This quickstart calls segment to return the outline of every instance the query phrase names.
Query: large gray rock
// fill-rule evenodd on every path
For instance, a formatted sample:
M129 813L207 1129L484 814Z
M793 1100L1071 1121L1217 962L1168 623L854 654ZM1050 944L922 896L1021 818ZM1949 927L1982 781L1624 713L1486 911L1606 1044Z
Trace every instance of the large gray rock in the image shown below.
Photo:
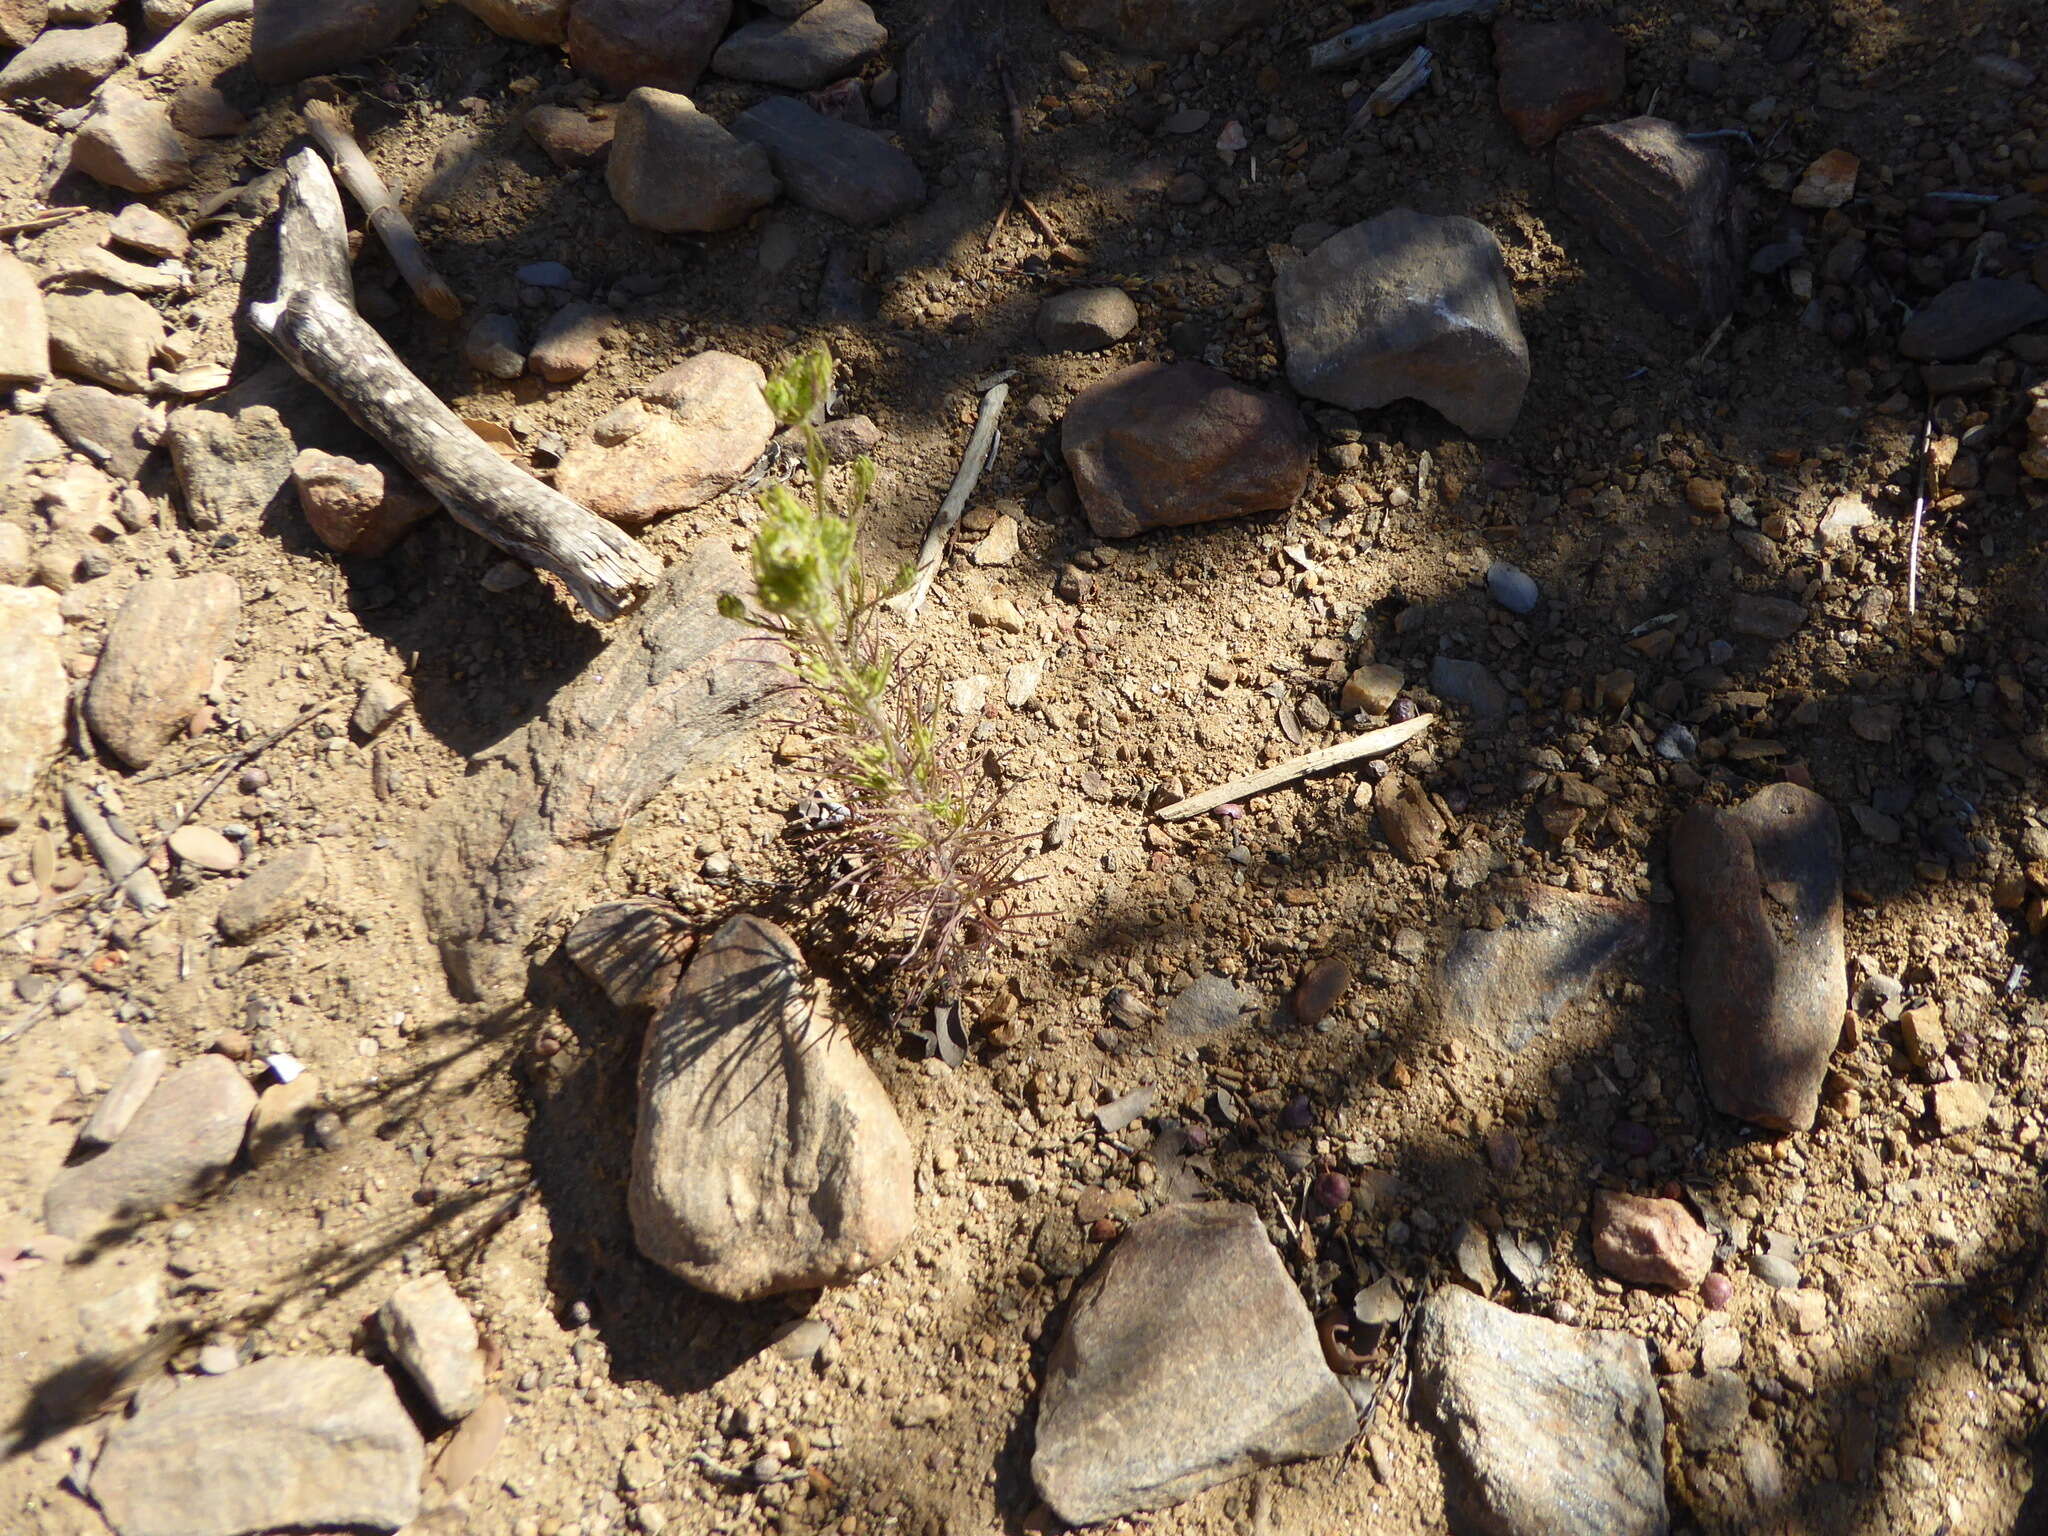
M169 415L164 438L184 497L187 520L198 530L251 527L284 502L296 452L294 439L276 408L258 403L233 412L213 405L183 407Z
M1923 361L1958 361L1969 357L2021 329L2048 321L2048 293L2034 283L2015 279L1982 277L1953 283L1913 313L1900 333L1900 349L1905 357Z
M1276 9L1274 0L1052 0L1052 14L1061 26L1092 34L1123 50L1152 55L1172 55L1192 52L1204 43L1221 44L1246 27L1263 20Z
M855 225L879 224L922 204L926 195L925 183L912 159L875 132L824 116L790 96L768 98L740 115L732 127L739 136L763 147L792 198L802 205Z
M849 1282L891 1258L914 1227L913 1152L892 1103L860 1053L814 995L799 953L782 929L748 914L732 918L700 948L671 1001L649 1029L640 1063L639 1114L627 1203L642 1254L701 1289L737 1300Z
M572 0L565 36L573 65L615 91L625 92L644 85L682 93L694 88L731 18L732 0Z
M885 48L890 37L865 0L822 0L793 18L765 17L745 24L731 34L713 56L713 69L728 77L799 90L815 89L856 71L859 65Z
M1663 1412L1643 1340L1620 1332L1574 1329L1495 1305L1462 1288L1446 1285L1428 1298L1417 1321L1412 1349L1416 1402L1440 1438L1448 1466L1447 1501L1452 1531L1475 1536L1664 1536L1669 1529L1663 1482Z
M393 44L417 16L421 0L255 0L249 48L251 69L262 81L285 82L325 73L374 57Z
M117 69L126 53L126 28L115 22L86 28L51 28L14 56L0 71L0 98L47 101L63 108L82 105L97 86Z
M1670 872L1686 934L1680 976L1703 1077L1714 1104L1724 1112L1779 1131L1811 1129L1831 1054L1839 1039L1848 996L1841 887L1842 847L1839 819L1826 799L1785 781L1759 790L1738 808L1695 807L1681 819L1671 838Z
M1528 384L1531 364L1500 246L1488 229L1469 218L1428 216L1401 207L1348 227L1281 271L1275 283L1275 310L1286 350L1288 379L1297 392L1354 410L1376 408L1398 399L1419 399L1474 436L1503 436L1513 427Z
M781 188L763 147L737 138L681 94L645 87L632 91L619 113L605 175L612 195L632 222L665 233L708 232L734 228L774 200Z
M119 1536L248 1536L278 1530L347 1528L389 1533L407 1524L418 1511L424 1444L385 1373L356 1358L273 1356L218 1377L196 1377L114 1425L90 1478L90 1492Z
M1173 1504L1259 1467L1339 1452L1357 1428L1352 1399L1325 1364L1312 1318L1251 1206L1219 1203L1169 1205L1136 1223L1075 1293L1064 1332L1050 1357L1040 1398L1032 1476L1040 1495L1063 1520L1079 1526Z
M400 1284L378 1312L379 1328L393 1357L406 1369L438 1416L449 1421L465 1417L481 1403L486 1385L484 1363L474 1320L444 1274L437 1272Z
M60 649L63 626L59 595L45 589L0 585L0 656L7 660L0 668L0 825L13 825L27 812L35 786L63 751L69 686Z
M214 670L231 646L239 616L239 593L232 577L211 571L187 578L151 577L132 588L109 628L85 696L84 716L96 739L130 768L145 768L184 726L213 682Z
M175 1202L189 1200L219 1180L236 1159L257 1096L231 1061L221 1055L197 1056L162 1079L129 1122L117 1142L89 1160L64 1167L53 1179L45 1195L44 1220L49 1231L74 1239L92 1238L113 1222L146 1217Z

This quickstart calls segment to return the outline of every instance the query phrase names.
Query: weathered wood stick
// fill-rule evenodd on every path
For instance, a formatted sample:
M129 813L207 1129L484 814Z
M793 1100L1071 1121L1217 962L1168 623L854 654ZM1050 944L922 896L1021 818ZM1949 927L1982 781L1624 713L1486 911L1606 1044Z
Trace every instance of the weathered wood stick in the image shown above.
M1345 742L1322 748L1161 808L1156 814L1164 821L1186 820L1221 806L1347 762L1389 751L1413 738L1432 724L1436 716L1425 712L1409 720L1379 728Z
M135 61L137 72L146 77L159 75L165 72L178 54L198 35L230 22L250 18L253 12L253 0L208 0L180 20L169 32Z
M1338 68L1358 60L1417 41L1429 25L1437 21L1464 18L1482 19L1498 8L1499 0L1426 0L1370 22L1361 24L1311 47L1309 54L1309 67L1318 71Z
M452 321L460 317L463 305L451 286L432 264L412 225L332 103L314 99L303 106L304 117L344 187L361 208L404 279L426 309L440 319Z
M168 900L143 851L117 834L91 798L76 785L66 785L61 794L67 811L111 881L137 910L148 916L168 908Z
M979 480L996 451L1000 418L1008 395L1008 383L1000 381L992 385L983 396L977 420L958 471L929 528L918 555L916 576L911 586L888 603L913 623L934 581L949 536L959 522Z
M247 318L296 371L324 392L431 492L457 521L505 551L562 579L578 602L597 618L609 620L637 605L660 577L660 566L623 531L511 464L468 428L419 380L354 308L343 210L334 179L318 153L309 148L293 154L278 214L279 275L275 298L250 304Z
M1427 46L1418 46L1369 96L1355 123L1369 119L1384 118L1423 87L1429 80L1432 70L1433 53Z

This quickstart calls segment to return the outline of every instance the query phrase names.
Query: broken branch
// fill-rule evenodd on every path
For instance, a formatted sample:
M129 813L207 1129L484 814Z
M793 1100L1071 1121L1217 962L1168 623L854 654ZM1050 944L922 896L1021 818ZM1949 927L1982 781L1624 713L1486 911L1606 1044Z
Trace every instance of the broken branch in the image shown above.
M1000 447L999 420L1008 396L1008 383L999 380L986 391L959 470L938 510L918 554L916 574L911 586L888 603L904 615L906 622L913 622L933 583L949 536L957 525L980 478Z
M1351 28L1310 48L1309 67L1317 71L1333 69L1419 40L1428 26L1437 21L1464 18L1484 19L1496 9L1500 0L1426 0L1372 21Z
M332 103L314 99L304 104L304 115L316 141L332 163L339 180L360 207L406 283L427 310L441 320L459 319L463 304L448 283L434 267L412 225Z
M1351 740L1322 748L1161 808L1157 813L1162 821L1180 821L1211 811L1222 805L1257 794L1342 764L1389 751L1415 737L1434 722L1434 714L1422 713L1409 720L1372 730Z
M144 852L115 832L105 816L80 787L66 784L62 793L66 809L114 886L145 916L167 909L169 902Z
M208 0L184 17L156 43L135 61L138 73L146 77L157 76L165 72L178 54L197 36L229 22L250 18L253 13L253 0Z

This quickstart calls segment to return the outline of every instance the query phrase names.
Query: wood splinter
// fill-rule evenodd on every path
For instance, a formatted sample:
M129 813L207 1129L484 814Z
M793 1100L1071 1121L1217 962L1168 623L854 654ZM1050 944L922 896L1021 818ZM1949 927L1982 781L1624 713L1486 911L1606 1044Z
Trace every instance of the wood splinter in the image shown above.
M460 317L463 305L450 284L437 272L410 222L332 103L317 99L306 102L303 111L307 123L344 187L359 205L410 289L433 316L450 322Z
M1009 391L1006 374L992 383L983 396L978 416L960 467L931 524L919 553L914 580L906 590L888 601L888 605L902 613L907 623L913 623L935 579L949 536L961 519L977 484L1000 448L999 422Z
M355 308L344 212L334 179L318 152L305 147L291 157L278 215L278 281L274 298L249 305L248 321L300 375L319 388L433 494L458 522L514 556L560 577L578 603L603 621L636 607L661 577L658 563L625 533L511 463L467 427L409 369Z
M1432 724L1436 715L1424 712L1409 720L1375 729L1345 742L1322 748L1161 808L1157 814L1162 821L1181 821L1344 763L1390 751L1416 736Z

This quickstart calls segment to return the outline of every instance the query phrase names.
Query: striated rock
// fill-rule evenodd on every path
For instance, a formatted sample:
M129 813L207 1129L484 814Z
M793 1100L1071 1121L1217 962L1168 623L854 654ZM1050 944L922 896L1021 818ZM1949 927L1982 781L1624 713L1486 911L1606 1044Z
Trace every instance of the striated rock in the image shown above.
M723 76L796 90L816 89L857 71L860 64L880 53L890 40L888 30L877 21L866 0L819 0L793 18L770 16L746 23L734 31L715 52L711 66Z
M239 594L233 579L218 572L184 578L152 577L133 586L111 624L85 695L84 716L94 735L109 752L133 769L145 768L183 727L213 682L215 668L229 650L239 617Z
M1901 330L1899 345L1904 356L1919 361L1949 362L1967 358L2017 331L2048 320L2048 291L2020 279L1978 278L1952 283L1914 313Z
M565 43L572 0L456 0L459 4L496 33L520 41L546 46L560 46Z
M572 65L615 91L625 92L644 85L681 93L696 86L731 18L732 0L572 0L566 34Z
M1136 1222L1074 1294L1064 1330L1047 1363L1039 1407L1031 1477L1039 1493L1065 1523L1083 1525L1168 1506L1263 1466L1335 1454L1350 1441L1358 1418L1349 1395L1325 1364L1313 1320L1251 1206L1219 1202L1171 1204Z
M1156 529L1288 508L1305 490L1310 460L1308 436L1297 409L1281 397L1254 390L1203 364L1144 362L1119 370L1089 387L1069 406L1062 429L1062 451L1090 525L1099 537L1121 538Z
M384 1372L353 1357L270 1356L221 1376L191 1378L113 1426L91 1476L90 1491L119 1536L247 1536L277 1530L348 1528L390 1533L407 1524L418 1510L425 1445Z
M1625 49L1621 38L1607 26L1587 21L1542 22L1504 18L1495 23L1493 37L1500 109L1527 148L1534 151L1548 145L1569 123L1620 100L1626 85Z
M642 901L604 903L581 916L564 938L564 950L578 970L602 988L614 1006L623 1009L664 1009L672 996L696 940L681 912L666 904Z
M50 376L50 339L43 299L35 271L10 252L0 252L0 386L40 386Z
M604 342L616 328L616 316L605 307L585 302L571 302L555 312L542 326L526 359L529 372L551 384L573 383L594 368L602 355Z
M27 813L35 786L63 752L69 689L61 648L63 625L59 595L44 589L0 584L0 657L8 658L0 670L0 825L14 825Z
M732 131L766 150L772 166L793 199L801 205L859 226L882 223L923 203L927 187L913 160L877 133L820 114L792 97L770 97L738 116Z
M1442 1286L1430 1296L1416 1322L1412 1347L1416 1405L1440 1439L1452 1531L1522 1536L1666 1536L1669 1526L1664 1489L1662 1408L1643 1341L1625 1333L1574 1329L1495 1305L1457 1286Z
M1679 1201L1596 1189L1594 1196L1591 1241L1596 1262L1610 1275L1632 1284L1660 1286L1682 1291L1696 1288L1713 1267L1715 1240Z
M120 390L139 392L149 389L150 363L167 338L161 315L140 297L125 293L86 292L49 294L44 301L52 361L58 371Z
M933 145L945 139L988 95L983 86L990 66L989 49L991 35L974 0L945 0L927 14L927 20L902 53L900 121L904 133L913 145Z
M294 443L277 409L267 405L248 405L235 414L212 406L186 406L169 415L164 436L185 500L186 517L193 527L204 531L224 527L246 528L260 522L282 499L294 460Z
M749 360L716 351L699 354L664 372L646 387L642 397L674 414L658 414L618 444L582 444L565 456L556 473L556 488L596 513L627 526L639 526L660 516L700 505L736 484L760 457L776 428L762 394L765 372Z
M1276 10L1274 0L1052 0L1052 16L1062 27L1089 33L1127 52L1158 56L1190 53L1205 43L1222 44L1247 27L1263 21Z
M414 21L421 0L256 0L250 36L250 67L259 79L276 84L333 72L371 58L387 50Z
M614 118L595 116L575 109L548 104L536 107L527 114L523 124L527 134L557 168L568 170L587 168L606 160L615 138L616 124Z
M1624 264L1631 282L1645 302L1675 321L1710 328L1733 311L1744 248L1741 219L1733 198L1731 174L1725 155L1717 148L1691 143L1677 126L1660 118L1638 117L1618 123L1575 130L1558 140L1556 170L1565 205L1588 224L1600 245Z
M317 844L309 843L295 846L270 856L230 893L217 912L216 925L223 940L233 944L245 944L299 916L322 889L325 879L325 861Z
M773 201L781 189L764 148L737 138L680 94L648 88L634 90L620 111L606 175L611 194L633 223L667 233L708 232L736 227Z
M1531 365L1500 247L1490 232L1473 220L1395 209L1342 231L1281 271L1274 284L1275 312L1286 350L1289 381L1298 392L1351 409L1376 408L1402 398L1420 399L1475 436L1501 436L1512 428L1528 384Z
M699 949L672 1000L649 1029L640 1065L639 1114L628 1199L636 1241L643 1254L699 1288L737 1301L849 1281L892 1258L914 1227L913 1152L886 1092L844 1032L834 1027L812 991L799 954L783 930L748 914L730 920Z
M430 1407L444 1420L463 1419L479 1405L485 1392L485 1368L474 1320L446 1277L438 1272L400 1284L379 1310L378 1323L387 1348L417 1384Z
M1071 290L1050 296L1041 304L1036 321L1036 333L1041 344L1053 351L1094 351L1117 344L1137 328L1139 317L1135 304L1121 287L1101 287Z
M85 28L53 28L43 33L0 68L0 100L42 100L60 107L76 107L85 103L99 84L113 74L126 55L127 29L116 22Z
M1709 1096L1722 1111L1773 1129L1802 1130L1812 1127L1829 1058L1839 1038L1847 996L1841 893L1842 844L1838 818L1825 800L1796 784L1779 783L1760 790L1736 810L1697 807L1681 819L1671 838L1671 874L1685 928L1681 983Z
M330 549L345 556L374 557L388 552L413 526L436 511L439 505L430 494L394 466L376 462L364 462L310 448L293 457L290 476L301 509L312 532Z
M53 1178L44 1200L44 1225L55 1234L81 1240L94 1237L112 1223L150 1216L170 1204L192 1199L223 1177L237 1156L256 1095L231 1061L211 1054L195 1058L166 1075L133 1115L116 1142L91 1159L65 1167Z
M1578 894L1524 880L1506 884L1497 895L1509 918L1499 929L1471 928L1461 933L1446 952L1438 980L1438 1006L1449 1037L1473 1043L1493 1043L1512 1053L1520 1051L1619 961L1649 948L1656 938L1655 914L1646 904Z

